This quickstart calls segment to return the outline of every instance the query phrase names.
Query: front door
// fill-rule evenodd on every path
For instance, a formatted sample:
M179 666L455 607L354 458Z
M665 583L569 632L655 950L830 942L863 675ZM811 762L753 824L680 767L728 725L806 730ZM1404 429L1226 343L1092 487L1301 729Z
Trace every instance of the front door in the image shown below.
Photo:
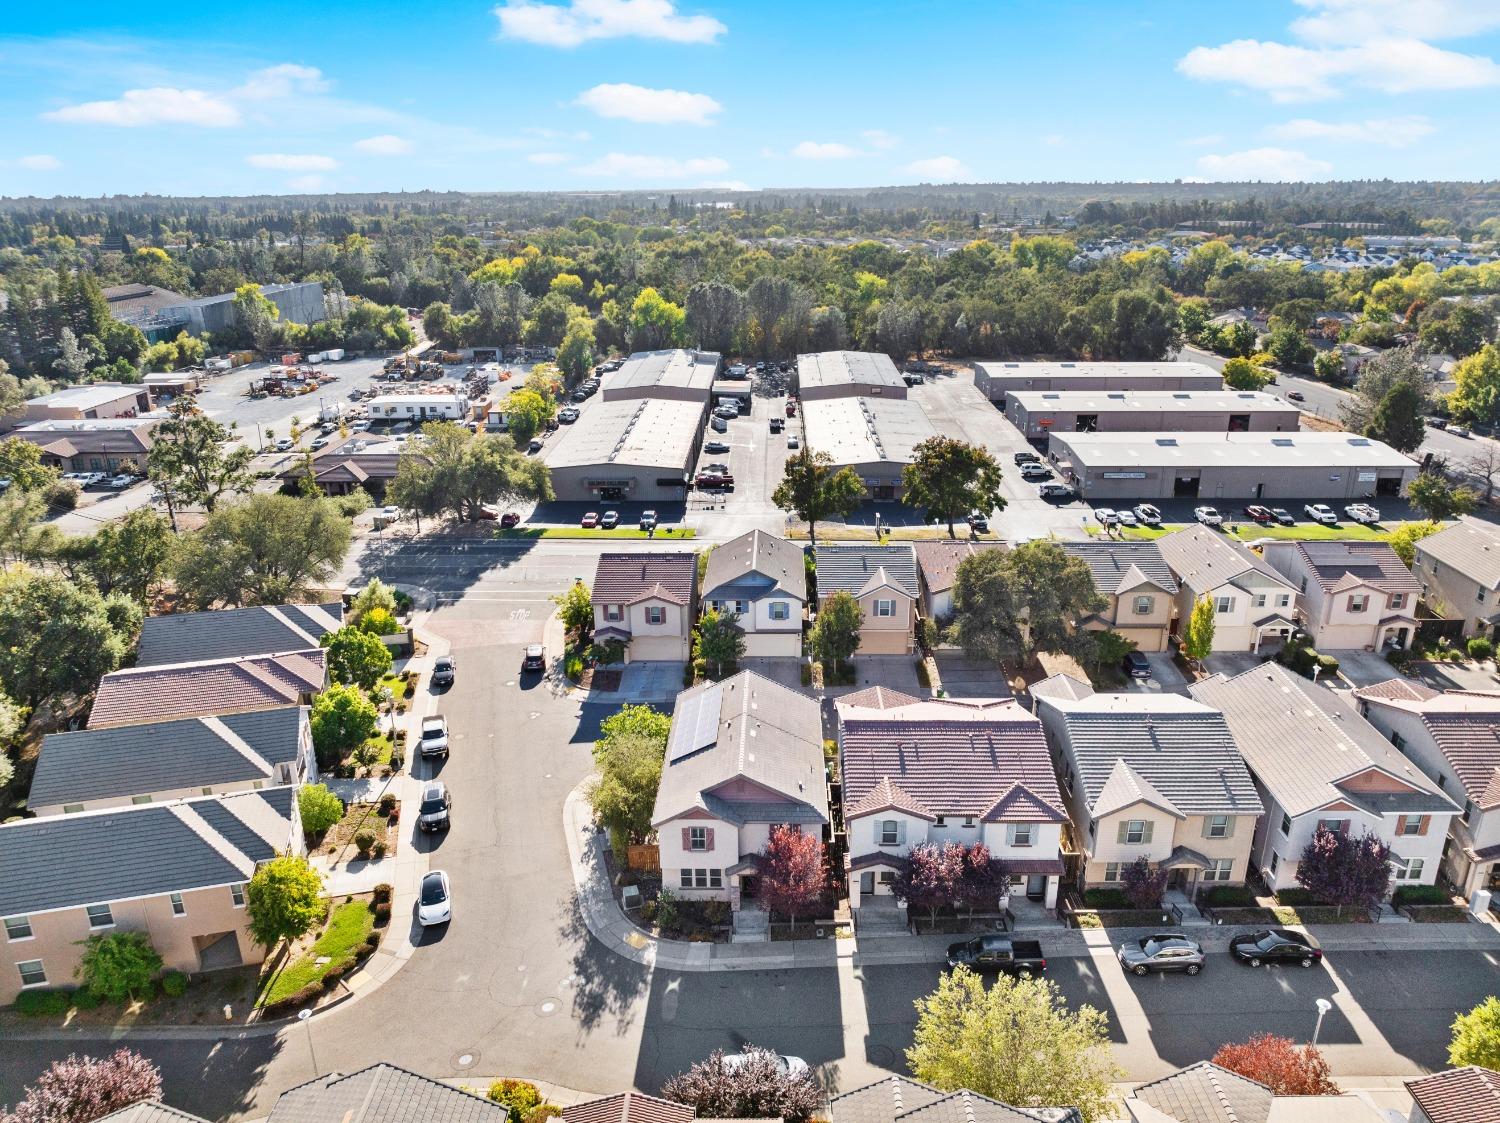
M860 874L860 892L862 901L865 897L874 895L875 887L875 876L873 871L868 871Z
M744 899L752 899L757 895L758 887L758 876L751 874L746 874L741 876L741 897Z
M1185 868L1179 867L1169 870L1167 885L1168 890L1185 890L1189 880L1189 871Z

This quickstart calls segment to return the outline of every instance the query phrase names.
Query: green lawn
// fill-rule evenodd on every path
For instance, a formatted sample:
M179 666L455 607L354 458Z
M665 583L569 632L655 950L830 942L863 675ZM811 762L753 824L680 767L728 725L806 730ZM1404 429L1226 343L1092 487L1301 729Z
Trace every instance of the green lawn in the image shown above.
M1405 523L1399 521L1383 523L1373 527L1345 521L1334 527L1311 523L1302 523L1292 526L1261 526L1246 519L1233 522L1234 530L1225 529L1226 536L1245 542L1269 539L1311 541L1328 541L1339 540L1388 541L1391 535ZM1194 524L1185 523L1151 527L1122 528L1121 534L1125 539L1152 540ZM1097 529L1091 525L1090 532L1097 535Z
M555 528L503 529L497 532L498 537L512 539L633 539L682 540L696 538L696 530L692 528L678 527L658 529L654 536L636 527L622 527L611 529L575 527Z
M321 979L329 966L353 954L364 943L374 927L374 913L365 901L355 900L335 906L322 934L308 951L263 980L258 1002L263 1005L284 998ZM321 957L328 957L328 963L318 963Z

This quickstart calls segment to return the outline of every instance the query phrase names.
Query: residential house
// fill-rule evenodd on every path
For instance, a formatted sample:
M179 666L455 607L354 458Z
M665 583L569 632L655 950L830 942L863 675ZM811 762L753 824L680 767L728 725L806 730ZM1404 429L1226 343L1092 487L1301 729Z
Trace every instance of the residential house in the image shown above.
M29 810L40 816L96 810L316 781L318 775L306 709L296 706L52 734L43 739L28 799Z
M1050 746L1072 824L1073 845L1083 856L1078 878L1085 886L1118 885L1125 868L1142 857L1168 874L1167 888L1192 898L1200 887L1245 882L1256 823L1264 808L1222 713L1196 701L1171 693L1094 693L1088 683L1059 674L1032 687L1032 698Z
M847 592L859 602L863 617L859 655L910 655L915 649L916 605L920 594L915 553L911 545L819 545L814 550L817 592L820 606L836 593Z
M1360 1094L1347 1092L1328 1096L1279 1095L1266 1085L1205 1060L1189 1066L1163 1078L1139 1085L1125 1097L1124 1106L1130 1123L1388 1123L1387 1117Z
M1477 889L1500 891L1500 738L1500 693L1455 691L1441 692L1405 678L1355 690L1360 713L1425 775L1463 807L1460 815L1451 819L1441 865L1442 874L1467 896Z
M167 969L195 972L259 962L266 951L249 936L244 889L259 864L283 853L302 853L304 846L292 786L0 824L0 915L5 931L0 947L0 1004L10 1004L22 989L72 986L86 938L120 929L145 932Z
M343 605L335 602L313 605L281 605L149 616L143 621L135 666L145 667L241 658L320 649L322 637L343 625Z
M1140 651L1154 653L1166 651L1179 586L1155 541L1099 541L1058 543L1064 552L1085 562L1090 568L1096 590L1107 602L1105 609L1079 622L1088 630L1112 630L1136 644Z
M663 885L687 898L727 900L736 909L755 896L759 855L764 852L772 826L786 824L823 835L830 821L822 739L821 711L817 700L748 670L717 683L707 682L678 694L651 824L658 834Z
M589 1100L562 1108L563 1123L691 1123L696 1117L696 1110L691 1106L634 1091L625 1092Z
M1417 603L1422 587L1388 543L1368 541L1274 541L1264 547L1265 562L1295 583L1302 597L1304 625L1319 650L1406 648L1415 636Z
M878 686L836 700L852 908L888 894L913 845L981 842L1025 884L1026 895L1054 907L1063 863L1060 855L1061 831L1066 815L1039 721L1011 699L921 699Z
M312 479L325 494L341 496L360 488L379 500L383 498L387 487L395 477L402 455L408 451L405 443L381 437L355 434L342 441L330 444L312 456L310 468ZM290 457L276 477L288 485L294 485L309 476L309 465L302 456Z
M1469 516L1461 516L1458 522L1416 542L1413 573L1422 588L1422 595L1429 610L1445 619L1463 619L1463 634L1500 638L1500 526Z
M102 1117L97 1123L209 1123L200 1117L173 1108L159 1101L151 1100L143 1100Z
M948 1092L903 1076L894 1075L834 1097L829 1104L831 1123L1081 1123L1081 1115L1073 1107L1014 1107L965 1089Z
M921 541L913 544L919 569L922 615L933 620L949 620L953 614L953 590L958 569L965 558L984 551L1007 549L1006 544L994 541L964 539Z
M686 661L690 659L697 569L696 555L690 552L602 553L597 562L591 594L594 614L594 637L598 641L620 640L626 644L626 661Z
M1471 1065L1439 1072L1404 1083L1413 1100L1408 1123L1500 1123L1500 1072L1478 1066Z
M148 455L154 443L153 432L158 419L146 417L113 417L102 419L66 420L55 419L26 424L9 435L36 445L40 448L42 464L66 472L100 472L144 474Z
M348 1074L336 1072L321 1076L283 1092L267 1118L266 1123L470 1123L506 1123L510 1108L471 1092L383 1061Z
M1195 605L1206 597L1214 607L1213 652L1259 651L1268 640L1274 648L1297 627L1298 588L1255 552L1233 543L1221 533L1198 524L1158 538L1155 543L1178 582L1172 633L1182 638Z
M745 636L747 657L797 657L802 654L802 629L807 599L807 580L804 550L794 543L756 529L714 548L709 555L702 594L703 607L735 613Z
M1392 847L1393 884L1434 884L1450 821L1461 810L1437 785L1391 746L1379 732L1331 692L1271 662L1231 678L1218 674L1188 687L1192 697L1221 711L1250 770L1265 809L1250 856L1265 883L1273 890L1298 886L1296 875L1302 853L1320 826L1355 836L1370 832Z
M253 657L211 660L170 665L125 668L102 677L98 687L89 720L90 729L208 715L221 715L294 706L307 706L327 683L326 651L319 650Z

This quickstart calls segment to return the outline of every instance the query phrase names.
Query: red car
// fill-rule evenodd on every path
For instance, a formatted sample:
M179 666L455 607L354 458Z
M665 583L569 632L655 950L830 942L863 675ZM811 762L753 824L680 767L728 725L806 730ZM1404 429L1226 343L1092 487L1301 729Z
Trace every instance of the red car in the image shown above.
M518 526L521 520L520 515L515 512L507 512L501 516L500 523L501 527L508 528Z
M726 473L714 473L704 472L697 475L695 482L696 486L701 489L713 489L717 488L732 489L734 485L734 477Z
M1251 504L1244 507L1244 514L1258 524L1267 525L1274 521L1274 516L1270 510L1264 506Z
M796 416L797 410L797 405L795 399L789 399L786 405L786 417L792 417Z
M581 528L594 528L597 526L599 517L597 512L588 512L582 517L581 524Z

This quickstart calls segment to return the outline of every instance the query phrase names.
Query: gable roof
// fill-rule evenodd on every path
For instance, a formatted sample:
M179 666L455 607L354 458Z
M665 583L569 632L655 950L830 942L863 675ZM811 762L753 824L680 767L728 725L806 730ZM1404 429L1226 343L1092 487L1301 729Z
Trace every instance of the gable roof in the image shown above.
M326 682L326 653L321 649L274 655L128 669L113 672L101 678L88 724L91 729L197 715L233 713L299 704L304 696L319 692Z
M821 708L815 699L747 670L717 683L705 683L678 694L652 821L655 826L700 807L730 822L757 821L763 814L775 822L829 822L822 740ZM716 790L736 780L748 781L749 788L730 795Z
M268 779L277 765L296 761L304 711L298 705L210 718L200 717L54 734L44 737L28 800L32 808Z
M148 617L143 622L135 666L143 667L248 657L318 648L323 635L343 626L343 605L337 601L325 604L265 606L192 613L180 613Z
M267 1123L504 1123L508 1116L508 1107L384 1061L347 1075L336 1073L318 1078L284 1092L270 1112Z
M1452 568L1488 588L1500 588L1500 526L1466 515L1453 524L1416 542L1415 551L1419 558L1424 555Z
M151 1100L144 1100L113 1112L101 1118L97 1123L208 1123L200 1117L171 1107L159 1101Z
M1112 541L1091 541L1087 542L1063 542L1057 543L1065 553L1084 561L1090 568L1097 591L1106 596L1116 596L1129 589L1148 583L1174 594L1179 588L1170 568L1155 542L1143 541L1118 542Z
M1093 693L1086 685L1070 679L1071 690L1032 694L1038 706L1056 713L1058 719L1053 727L1066 743L1062 751L1073 760L1082 793L1093 815L1104 816L1143 801L1178 817L1209 814L1259 814L1263 808L1249 772L1223 714L1204 704L1175 694Z
M956 579L957 569L964 559L972 555L989 550L1007 550L1008 544L994 541L964 540L919 541L913 544L923 584L930 593L940 593L951 589Z
M1440 1072L1404 1083L1416 1104L1431 1123L1500 1123L1500 1072L1476 1066L1465 1066Z
M695 1109L689 1106L634 1091L584 1101L564 1108L562 1114L565 1123L690 1123L695 1117Z
M846 817L855 817L887 810L897 810L915 817L931 821L936 817L932 812L888 778L884 776L857 801L846 806Z
M1161 1079L1137 1087L1129 1098L1144 1102L1179 1123L1267 1123L1275 1096L1270 1087L1204 1060Z
M753 530L712 549L704 575L703 592L707 599L717 590L756 575L768 578L771 582L764 592L785 594L801 601L806 601L807 585L803 550L800 545L760 530Z
M1384 542L1362 541L1315 541L1288 543L1269 543L1266 550L1292 548L1300 558L1306 571L1326 591L1337 591L1365 584L1389 593L1421 593L1420 584L1390 546Z
M865 814L883 798L879 793L899 792L907 803L929 815L971 815L991 821L1044 821L1060 822L1065 816L1040 722L1012 700L918 699L889 690L869 698L869 691L836 700L846 815ZM1012 790L1019 785L1031 799L1020 799Z
M0 826L0 915L21 915L248 881L257 864L286 849L292 838L293 787L285 787L19 821Z
M1466 795L1485 811L1500 805L1500 693L1460 691L1439 692L1400 680L1357 690L1355 695L1370 704L1397 709L1417 716L1438 750L1451 766Z
M602 553L597 562L591 594L594 603L632 603L638 600L654 597L685 606L691 603L696 577L696 555L691 552Z
M1226 536L1201 525L1194 525L1154 540L1156 545L1179 582L1199 596L1221 587L1227 583L1243 586L1243 578L1249 574L1257 574L1289 589L1295 589L1289 579L1274 570L1258 554L1232 543Z
M1247 765L1289 815L1301 815L1343 799L1374 815L1403 812L1454 813L1459 809L1426 776L1396 750L1362 717L1342 705L1325 687L1315 685L1275 663L1265 663L1230 679L1218 674L1188 686L1193 698L1221 710ZM1406 791L1381 793L1353 790L1346 781L1374 767L1401 782Z
M815 548L816 580L820 601L837 592L846 592L857 597L867 587L878 570L885 570L885 579L914 600L919 596L916 556L911 545L819 545Z
M897 1123L903 1121L930 1123L1079 1123L1080 1117L1076 1109L1069 1107L1042 1107L1016 1108L965 1089L946 1093L934 1087L902 1076L893 1075L879 1081L834 1097L829 1102L831 1123Z

